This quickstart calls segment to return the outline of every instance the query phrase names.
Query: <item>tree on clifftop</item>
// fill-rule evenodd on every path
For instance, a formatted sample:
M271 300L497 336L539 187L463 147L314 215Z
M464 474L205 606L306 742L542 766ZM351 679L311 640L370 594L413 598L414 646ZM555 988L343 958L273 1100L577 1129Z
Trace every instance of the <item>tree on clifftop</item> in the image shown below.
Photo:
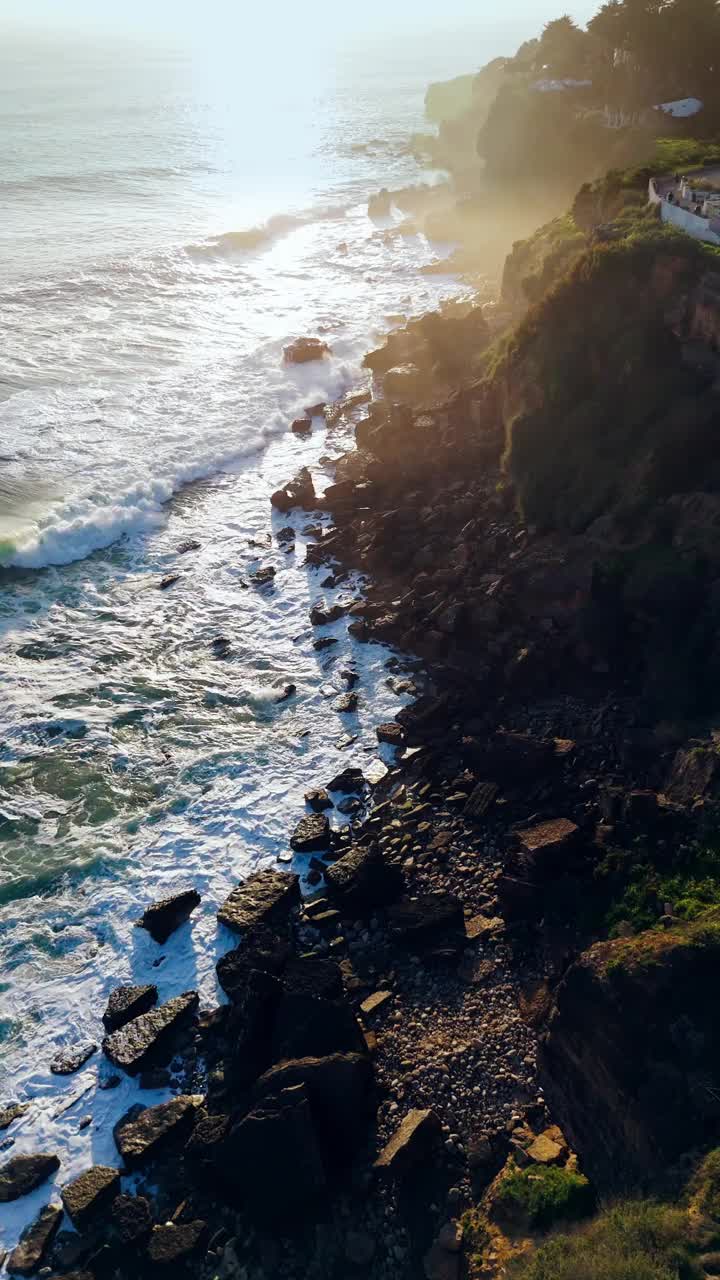
M580 29L568 14L548 22L544 27L536 57L536 69L547 68L554 76L581 78L585 66L587 47L587 37L585 32Z

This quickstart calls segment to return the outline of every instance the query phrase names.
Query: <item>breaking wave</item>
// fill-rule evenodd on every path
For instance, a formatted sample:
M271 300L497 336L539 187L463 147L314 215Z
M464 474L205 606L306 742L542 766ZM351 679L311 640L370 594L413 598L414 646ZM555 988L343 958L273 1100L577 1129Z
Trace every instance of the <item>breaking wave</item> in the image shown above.
M318 222L343 220L346 216L352 205L331 205L300 214L279 214L272 217L265 222L247 229L223 233L202 243L187 246L186 251L192 256L220 256L253 251L267 247L286 235L301 228Z

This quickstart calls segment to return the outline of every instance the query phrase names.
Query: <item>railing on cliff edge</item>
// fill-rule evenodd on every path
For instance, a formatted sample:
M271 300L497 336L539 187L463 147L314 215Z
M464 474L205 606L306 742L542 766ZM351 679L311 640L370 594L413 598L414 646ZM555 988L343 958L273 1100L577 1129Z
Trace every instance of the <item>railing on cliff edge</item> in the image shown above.
M705 218L681 207L670 201L656 189L656 179L651 178L648 185L648 191L649 203L660 207L660 213L662 221L671 224L696 239L715 244L720 246L720 218Z

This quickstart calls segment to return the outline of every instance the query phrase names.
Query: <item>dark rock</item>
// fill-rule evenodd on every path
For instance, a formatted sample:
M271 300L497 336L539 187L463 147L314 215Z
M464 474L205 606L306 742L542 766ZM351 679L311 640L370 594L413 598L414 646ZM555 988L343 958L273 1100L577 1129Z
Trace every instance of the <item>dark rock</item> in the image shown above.
M402 727L394 722L388 722L377 727L376 733L379 742L387 744L396 747L400 747L404 745L405 739L405 734Z
M323 1196L326 1190L325 1175L307 1094L300 1085L261 1100L232 1131L224 1145L222 1162L229 1186L240 1203L259 1219L273 1223L297 1216Z
M187 1155L191 1158L205 1164L209 1163L216 1158L220 1145L224 1140L227 1134L230 1122L228 1116L223 1114L213 1114L203 1116L197 1121L185 1148Z
M218 921L239 933L259 923L273 923L287 920L292 908L300 901L299 880L297 875L268 868L254 873L232 891L217 913Z
M136 926L147 930L156 942L163 944L172 933L187 920L192 912L201 902L200 894L193 888L160 900L148 907L137 921Z
M129 1244L135 1244L148 1237L152 1229L152 1219L149 1202L144 1196L121 1193L113 1202L110 1213L111 1221L115 1232L122 1243Z
M162 578L159 584L159 589L163 590L167 589L176 583L179 579L181 575L176 573L177 574L169 574Z
M577 825L567 819L562 818L549 820L518 832L522 865L529 878L533 880L549 876L566 868L569 856L578 845L579 830Z
M305 414L312 419L312 418L324 416L327 407L326 402L318 402L305 408Z
M107 1208L120 1191L120 1175L116 1168L97 1165L87 1170L61 1189L61 1197L65 1210L76 1228L81 1231L105 1214Z
M328 625L340 619L347 611L347 607L339 604L335 604L329 607L321 603L317 603L311 608L310 615L310 621L313 626L321 626Z
M410 947L421 949L448 941L455 943L464 941L465 935L464 915L461 901L453 893L437 892L414 899L406 899L388 909L388 921L391 932L399 941Z
M151 984L139 986L125 985L117 987L111 994L102 1020L107 1032L113 1032L147 1011L156 1004L158 996L157 987Z
M478 819L485 817L495 802L499 788L494 782L479 782L473 789L464 806L464 811L467 816Z
M326 850L330 847L330 826L327 817L319 813L306 816L299 821L290 840L290 846L296 853L308 853Z
M199 541L193 539L189 539L179 543L176 549L178 554L183 554L200 549L201 545Z
M675 756L669 778L665 786L665 795L672 803L684 806L691 806L700 800L715 805L720 799L720 752L715 743L698 740L693 740L688 746L678 751Z
M0 1167L0 1204L13 1201L35 1190L60 1167L60 1160L56 1155L40 1154L16 1155Z
M295 506L307 510L317 507L317 498L311 474L307 468L303 467L295 478L282 489L273 493L271 497L271 504L277 509L283 512L290 512Z
M50 1065L51 1073L57 1075L69 1075L80 1069L84 1064L98 1049L97 1044L89 1042L85 1044L61 1049L52 1059Z
M287 363L304 363L319 360L332 354L327 344L318 338L299 338L284 348L284 358Z
M365 779L363 775L362 770L358 768L348 767L334 777L327 785L329 791L334 791L344 793L356 793L362 791L365 785Z
M26 1114L30 1107L30 1103L10 1103L0 1107L0 1131L7 1129L13 1121Z
M255 970L278 975L284 967L290 952L290 945L287 931L277 930L265 925L255 925L246 932L240 945L219 959L216 967L219 983L233 1002L241 995L246 985L250 971Z
M361 914L393 901L402 890L402 879L399 871L387 864L379 851L369 846L353 846L334 863L326 868L325 875L329 895L343 912Z
M319 652L321 652L338 644L338 640L331 636L324 636L313 641L313 649Z
M531 880L508 875L502 875L497 882L497 891L500 908L504 917L508 920L533 919L542 913L544 898L539 894L537 885Z
M136 1115L132 1111L133 1118L123 1117L116 1126L114 1133L117 1148L127 1168L134 1168L155 1158L159 1151L175 1140L187 1137L193 1125L197 1109L203 1102L202 1095L180 1095L167 1102L142 1110Z
M266 566L250 573L249 577L255 586L264 586L273 582L276 575L276 569L272 566Z
M170 1071L166 1068L160 1067L154 1067L140 1073L138 1080L138 1085L141 1090L153 1090L168 1087L172 1079Z
M301 418L293 421L291 425L292 432L301 436L309 436L312 432L312 422L310 418Z
M340 676L351 689L359 682L359 676L358 672L352 669L345 669L340 672Z
M403 1120L374 1163L374 1168L381 1172L386 1172L396 1175L403 1175L419 1162L427 1159L441 1132L441 1122L432 1110L411 1110Z
M300 992L284 993L278 1009L272 1040L272 1059L276 1062L286 1059L310 1056L320 1057L336 1053L363 1053L365 1046L362 1031L349 1004L344 1000L331 1000Z
M296 534L294 528L291 526L285 526L278 531L276 535L277 542L281 544L293 544L296 540Z
M333 807L333 803L325 789L318 788L310 791L305 794L305 802L315 813L320 813Z
M357 710L359 703L359 699L357 693L353 692L348 692L340 697L334 705L334 709L338 712L343 713L353 713Z
M131 1075L136 1075L147 1067L159 1064L152 1060L164 1052L171 1042L177 1030L189 1021L197 1008L199 999L196 992L186 992L128 1022L103 1040L103 1051L114 1065L122 1068Z
M312 995L332 1000L342 998L343 994L342 973L338 964L332 960L310 956L296 959L289 962L282 976L282 984L285 991L290 993Z
M641 1194L663 1184L664 1174L690 1151L707 1146L708 1136L719 1131L720 1103L709 1081L720 1079L720 1031L711 994L720 980L720 951L717 940L717 921L713 920L693 924L592 945L567 971L556 993L556 1004L539 1047L540 1078L550 1111L593 1182L603 1195L631 1185Z
M275 700L276 703L281 703L287 701L296 693L297 689L296 685L292 683L288 683L284 687L282 691Z
M7 1272L12 1275L30 1276L42 1266L46 1255L63 1217L63 1208L56 1204L49 1204L42 1209L35 1220L25 1229L18 1244L11 1253L6 1264Z
M282 998L282 987L279 979L272 974L251 968L244 983L233 991L233 1005L228 1023L226 1036L228 1047L225 1075L232 1088L244 1089L264 1071L271 1061L271 1045L277 1014Z
M369 1266L375 1254L375 1239L367 1233L350 1230L346 1233L344 1249L346 1258L352 1266L363 1267Z
M546 771L553 765L555 758L555 740L537 738L528 734L503 731L498 731L490 738L489 742L475 745L471 752L475 767L487 776L501 782L513 784L529 781Z
M203 1251L208 1232L206 1223L200 1219L186 1223L169 1223L153 1226L147 1250L150 1260L157 1266L167 1266L181 1262L185 1259L198 1255Z
M273 1095L292 1086L303 1085L308 1098L315 1128L325 1154L335 1164L346 1164L365 1139L373 1110L373 1069L368 1055L348 1053L317 1057L308 1057L286 1061L272 1068L257 1081L253 1091L255 1097Z

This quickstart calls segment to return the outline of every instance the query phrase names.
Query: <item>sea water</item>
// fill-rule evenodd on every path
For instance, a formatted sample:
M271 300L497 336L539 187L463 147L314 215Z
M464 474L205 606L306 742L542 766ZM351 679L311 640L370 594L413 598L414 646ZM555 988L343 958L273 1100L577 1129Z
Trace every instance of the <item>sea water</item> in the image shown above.
M304 812L303 794L349 764L367 766L379 755L374 729L402 705L384 648L354 643L343 619L328 629L340 643L319 653L307 615L315 599L357 599L358 579L323 592L322 574L303 565L309 517L296 513L297 546L286 552L271 535L287 518L272 518L268 495L305 463L322 486L333 478L329 462L353 436L329 436L318 420L311 440L301 441L287 429L306 406L367 385L361 357L402 316L420 314L459 289L452 279L420 273L444 248L367 218L368 194L421 178L403 144L421 121L427 80L473 68L465 42L394 65L387 51L375 61L342 52L315 65L269 67L261 77L247 51L241 75L235 49L215 54L153 42L64 39L36 34L6 39L0 49L0 1057L0 1102L30 1102L29 1112L0 1136L0 1154L55 1150L62 1160L56 1187L92 1163L117 1163L111 1127L133 1101L160 1102L167 1092L139 1092L131 1080L107 1090L108 1065L97 1051L74 1076L53 1076L48 1065L60 1047L102 1039L101 1015L110 990L120 982L156 982L162 999L197 988L206 1007L219 1002L214 962L235 941L214 919L218 905L236 882L287 853L290 830ZM161 947L132 925L146 904L191 885L203 896L193 918ZM0 1239L7 1247L48 1197L50 1185L0 1211ZM332 358L298 368L283 362L283 345L303 334L323 337ZM334 710L348 662L360 672L358 712L352 715ZM257 588L248 575L272 564L274 584ZM190 538L201 546L182 555L176 548ZM296 685L294 697L277 701L287 682ZM161 578L178 573L178 582L161 591ZM219 654L211 642L221 635L230 645Z

